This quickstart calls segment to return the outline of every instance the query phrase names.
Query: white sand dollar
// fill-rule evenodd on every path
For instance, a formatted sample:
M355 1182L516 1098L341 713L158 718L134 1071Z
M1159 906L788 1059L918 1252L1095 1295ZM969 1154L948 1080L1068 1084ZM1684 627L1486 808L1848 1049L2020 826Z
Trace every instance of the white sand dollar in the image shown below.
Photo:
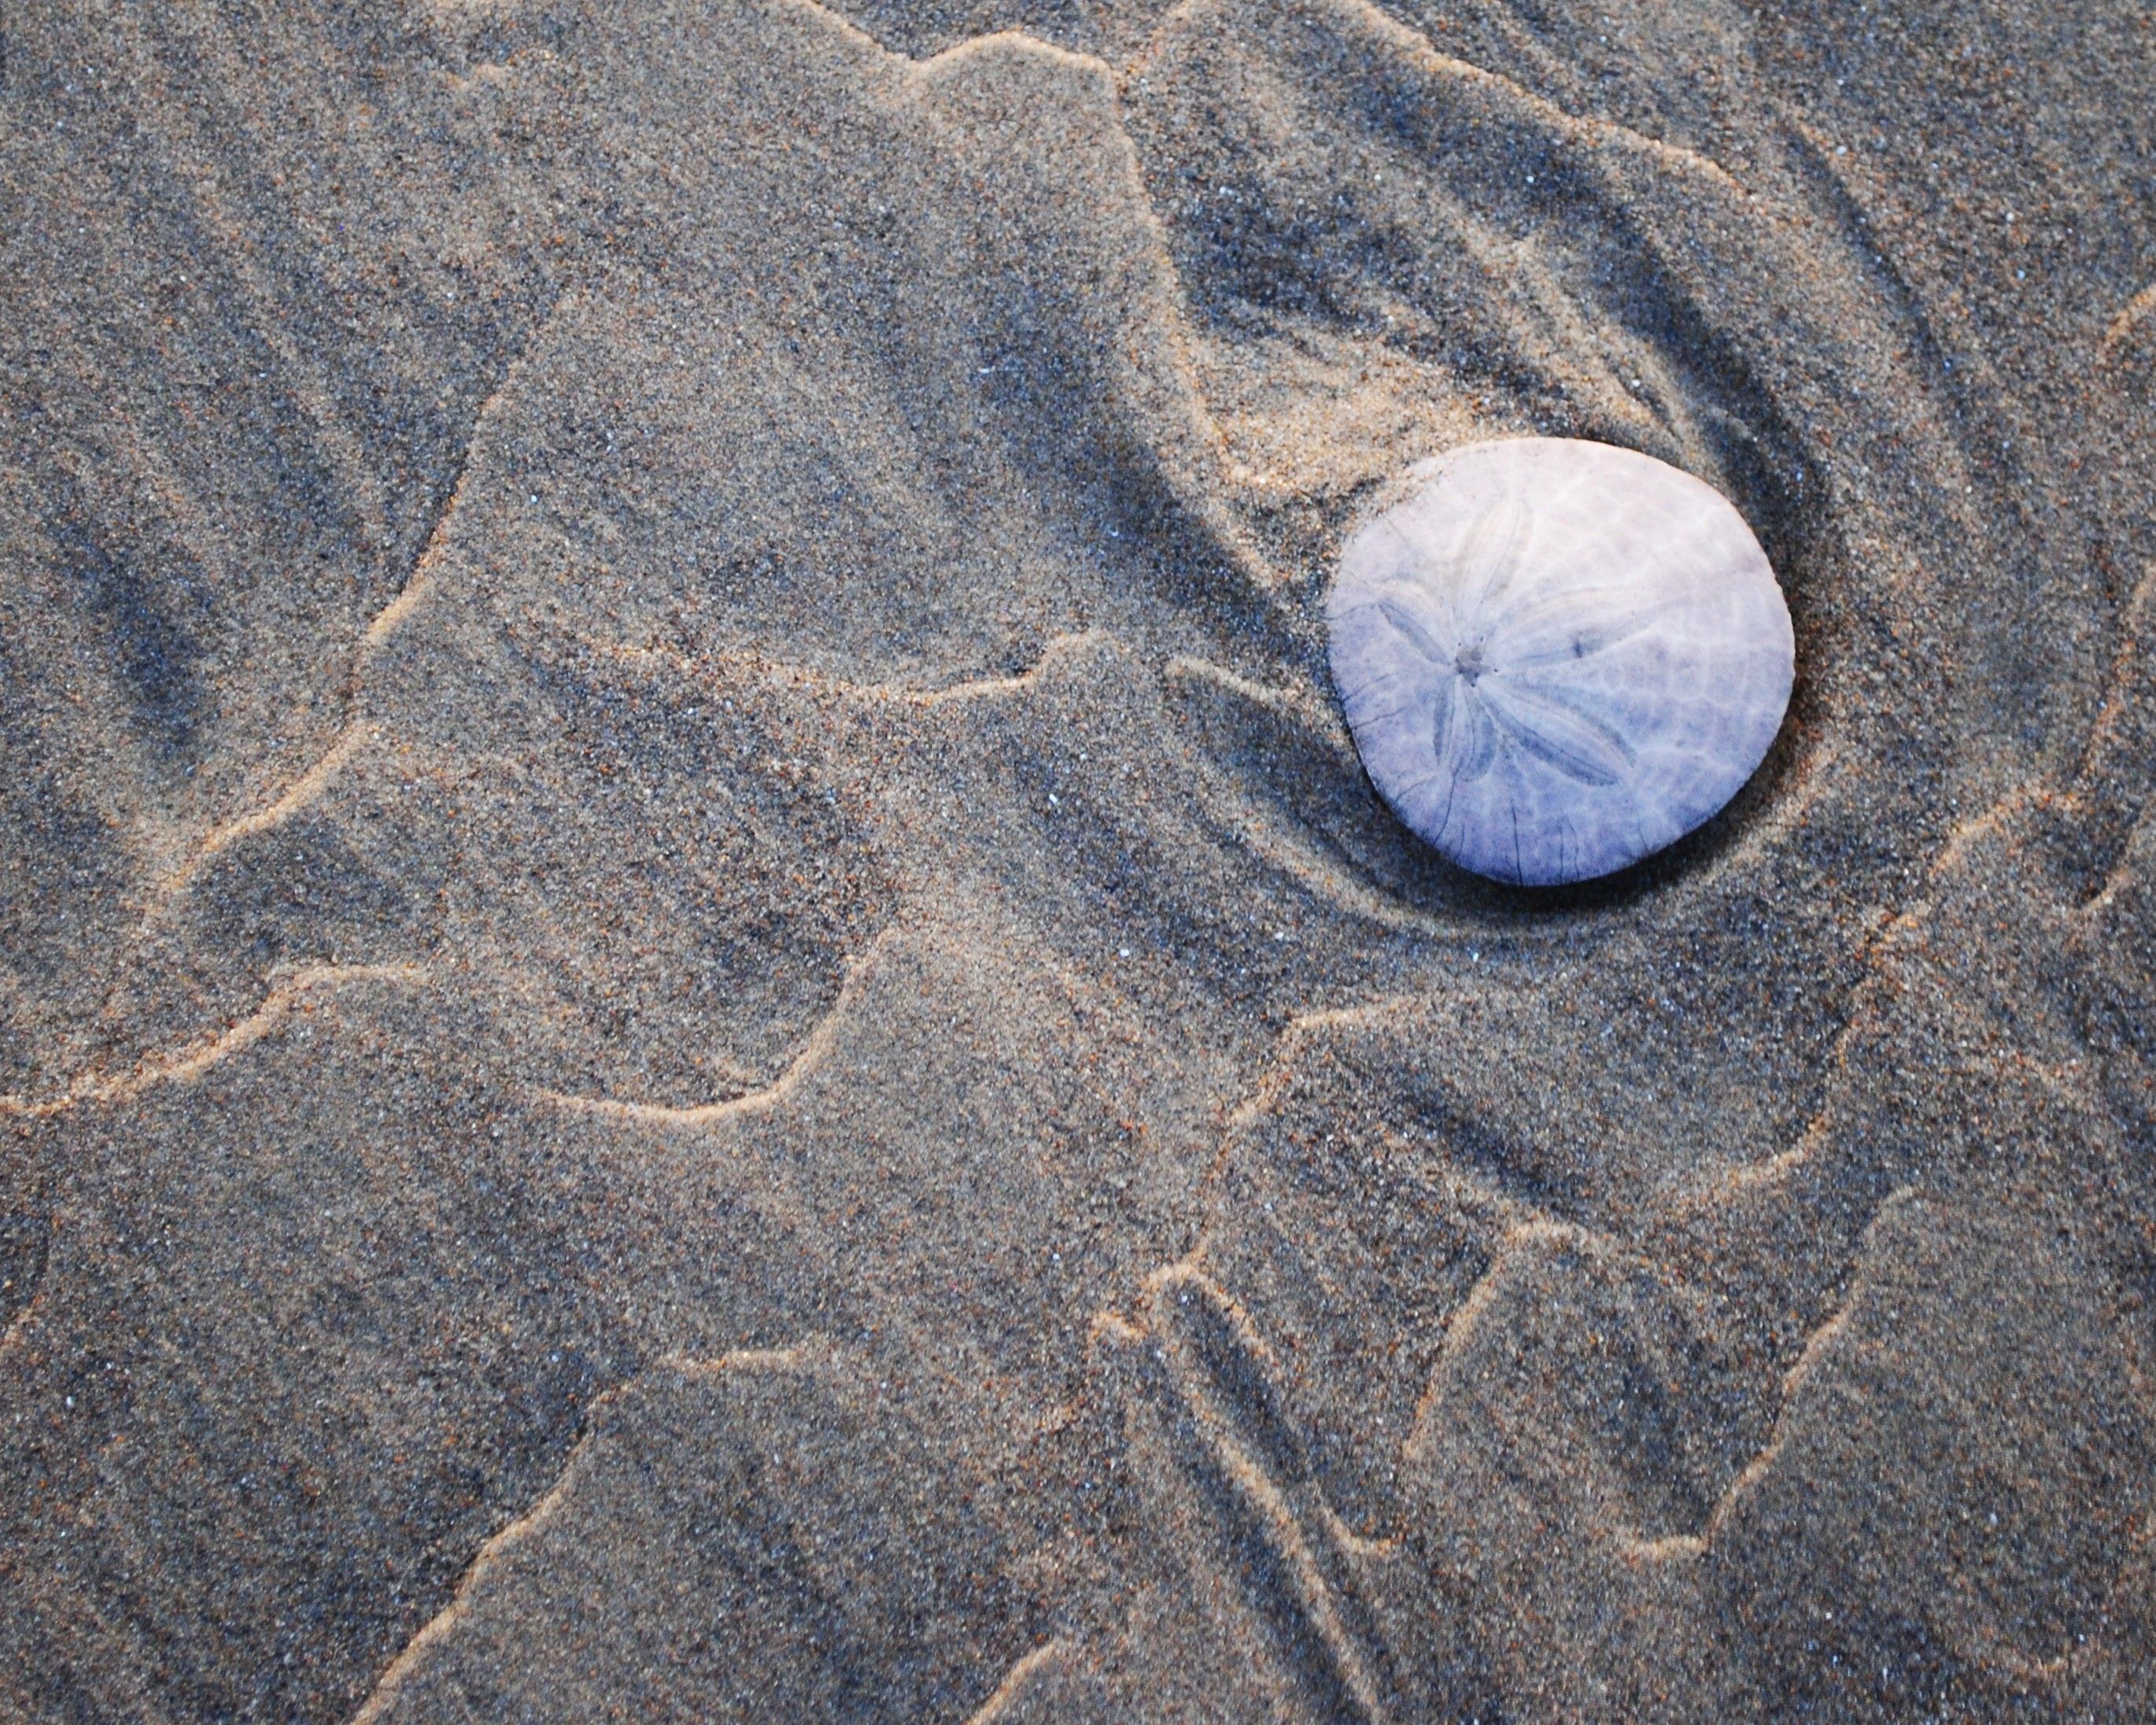
M1737 509L1704 482L1653 458L1598 442L1532 438L1470 444L1409 469L1399 501L1362 526L1348 542L1327 608L1332 667L1356 744L1373 783L1409 828L1463 867L1506 882L1546 886L1614 871L1668 845L1717 812L1758 768L1780 726L1793 685L1794 640L1789 611L1765 555Z

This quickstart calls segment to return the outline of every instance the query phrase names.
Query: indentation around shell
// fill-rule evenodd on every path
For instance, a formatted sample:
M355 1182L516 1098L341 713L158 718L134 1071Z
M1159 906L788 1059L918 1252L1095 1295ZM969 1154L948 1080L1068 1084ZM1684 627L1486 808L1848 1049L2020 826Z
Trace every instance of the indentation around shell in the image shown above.
M1758 767L1782 722L1794 681L1794 638L1789 611L1766 556L1737 509L1706 483L1652 457L1587 440L1528 438L1466 445L1409 469L1402 500L1367 521L1348 541L1327 608L1332 670L1370 779L1409 828L1466 869L1507 882L1547 886L1607 875L1663 848L1720 810Z

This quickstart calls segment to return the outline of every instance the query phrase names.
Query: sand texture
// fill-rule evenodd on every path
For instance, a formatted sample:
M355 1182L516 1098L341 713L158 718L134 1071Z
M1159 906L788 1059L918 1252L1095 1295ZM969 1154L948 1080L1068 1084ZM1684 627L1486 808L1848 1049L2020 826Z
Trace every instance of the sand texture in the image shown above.
M364 1L327 7L23 0L0 24L0 1719L33 1721L1678 1722L2156 1719L2156 25L2108 0L1928 0L1915 8L1396 0ZM1532 434L1616 442L1687 469L1738 504L1784 583L1797 639L1791 713L1762 768L1721 816L1623 876L1533 895L1460 874L1405 834L1361 774L1327 670L1324 595L1350 524L1407 463L1474 439Z

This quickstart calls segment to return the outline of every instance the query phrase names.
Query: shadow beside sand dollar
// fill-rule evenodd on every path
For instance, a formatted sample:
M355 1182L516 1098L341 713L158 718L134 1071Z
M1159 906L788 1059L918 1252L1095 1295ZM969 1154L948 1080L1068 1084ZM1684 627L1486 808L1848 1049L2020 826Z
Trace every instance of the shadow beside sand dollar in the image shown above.
M1719 812L1761 763L1782 721L1793 686L1794 639L1789 610L1763 552L1737 509L1708 485L1654 458L1610 445L1571 439L1526 438L1470 444L1410 468L1387 506L1348 539L1327 609L1332 665L1353 737L1373 784L1409 827L1458 865L1493 879L1523 886L1558 885L1611 874L1669 845Z

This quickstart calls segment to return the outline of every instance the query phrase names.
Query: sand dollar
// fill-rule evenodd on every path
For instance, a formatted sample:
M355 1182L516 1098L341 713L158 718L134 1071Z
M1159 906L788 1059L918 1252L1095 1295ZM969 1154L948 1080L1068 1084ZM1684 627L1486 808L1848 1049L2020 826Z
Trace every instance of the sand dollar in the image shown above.
M1666 845L1717 813L1758 768L1782 721L1792 688L1794 641L1788 608L1765 555L1737 509L1706 483L1656 459L1594 441L1532 438L1469 444L1409 469L1394 502L1352 534L1327 606L1332 666L1356 743L1373 783L1409 827L1463 867L1503 881L1541 886L1587 879L1616 870Z

